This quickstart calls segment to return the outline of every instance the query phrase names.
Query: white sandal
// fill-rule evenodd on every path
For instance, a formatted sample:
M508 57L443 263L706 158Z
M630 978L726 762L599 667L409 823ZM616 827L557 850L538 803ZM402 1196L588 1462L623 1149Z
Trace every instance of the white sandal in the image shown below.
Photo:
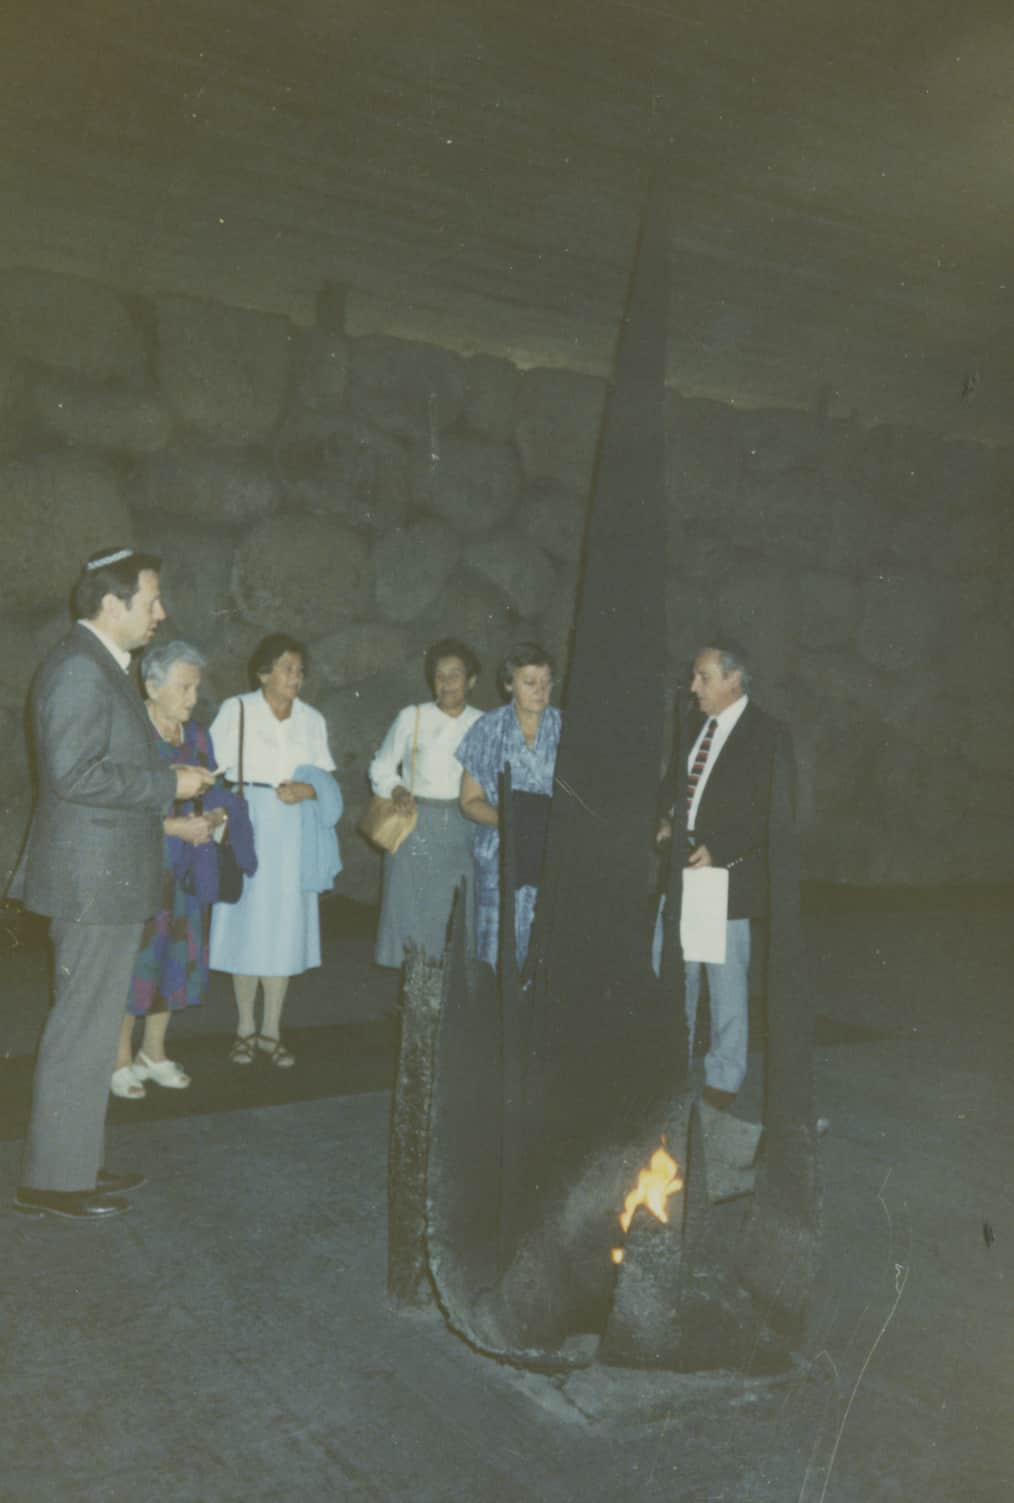
M112 1094L125 1099L138 1100L146 1097L146 1090L136 1073L133 1065L117 1068L112 1074L110 1088Z
M139 1051L132 1067L136 1079L140 1081L150 1079L164 1088L177 1089L186 1089L191 1083L191 1079L177 1061L167 1059L156 1062L149 1059L143 1051Z

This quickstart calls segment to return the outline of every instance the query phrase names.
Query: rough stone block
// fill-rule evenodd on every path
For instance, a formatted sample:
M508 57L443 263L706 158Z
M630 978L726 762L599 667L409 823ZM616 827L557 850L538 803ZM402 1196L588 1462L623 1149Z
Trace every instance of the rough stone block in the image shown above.
M4 620L0 622L0 640L3 644L3 651L0 655L0 706L8 707L19 713L24 708L31 679L40 658L33 630L30 625L20 621Z
M350 341L348 397L352 410L382 429L408 439L420 439L430 446L460 419L465 403L467 384L466 363L462 356L432 345L385 336L368 336Z
M747 473L754 477L771 477L801 468L812 468L820 463L827 441L824 422L814 414L791 409L765 409L742 412L738 426L740 449Z
M570 659L580 573L576 565L563 565L557 571L551 599L543 612L538 639L555 660L555 679L558 694L565 680L569 665Z
M916 575L899 573L892 575L885 574L879 577L865 580L860 588L860 623L856 636L857 651L870 663L891 672L909 671L931 663L938 622L936 603L930 580Z
M463 560L469 569L501 591L511 606L523 617L537 616L550 603L557 575L543 552L527 538L511 531L467 544Z
M718 592L718 617L721 627L741 642L749 653L763 681L772 684L791 671L796 647L796 603L790 575L786 571L758 562L754 567L735 574L722 584Z
M588 504L574 493L550 484L532 486L527 492L519 519L519 526L524 535L554 559L575 564L580 559L584 538Z
M0 556L0 594L6 610L15 612L54 608L66 599L84 560L99 547L132 541L134 531L128 511L121 498L113 472L92 455L59 453L44 455L32 462L11 462L0 466L0 494L3 498L4 548Z
M255 452L181 442L144 461L133 475L129 494L132 506L140 512L183 517L207 523L229 525L248 524L264 518L279 506L279 488L266 457Z
M467 537L479 537L504 524L517 506L521 492L521 473L516 454L511 446L491 444L475 438L452 436L441 441L439 457L435 461L425 447L416 448L413 463L412 493L417 506L436 515Z
M480 354L468 359L465 369L466 388L463 418L466 426L486 438L498 442L507 442L514 432L515 407L522 378L521 372L507 359Z
M293 358L294 376L290 406L305 409L331 415L340 409L346 390L349 361L348 342L340 332L316 328L295 335Z
M858 592L854 580L846 576L824 571L805 571L799 575L799 641L812 650L843 645L851 640L856 630L859 609Z
M738 438L739 413L726 404L700 400L684 400L670 393L666 402L666 492L673 517L681 519L699 517L710 519L713 525L735 506L742 475L742 447Z
M232 572L232 593L245 618L267 630L286 630L302 638L320 636L368 613L372 592L372 570L368 546L359 536L333 523L305 515L284 513L260 523L240 545Z
M179 418L205 437L227 444L253 443L266 437L278 422L289 381L294 332L286 319L213 303L204 303L172 296L158 301L158 371L163 394Z
M411 655L410 636L404 627L376 622L353 622L312 643L310 647L314 679L338 688L360 683L377 675L402 669Z
M290 423L274 446L275 467L287 504L364 529L383 531L401 524L410 504L409 458L404 444L361 419L338 413L329 419L327 429L297 438Z
M162 560L161 585L163 601L170 619L159 635L163 640L170 628L174 635L190 641L207 653L216 645L226 624L239 615L231 596L231 575L237 541L233 534L147 514L138 518L136 529L139 545L160 555Z
M138 455L151 453L163 449L170 439L174 422L167 407L158 395L135 390L89 389L64 381L40 380L32 388L31 401L34 414L45 429L70 443Z
M121 299L109 289L85 280L27 268L18 268L0 273L0 332L18 355L46 366L69 371L103 382L135 385L143 383L146 367L143 340Z
M795 564L815 565L823 561L827 543L827 519L820 492L820 476L816 470L795 469L772 476L746 474L738 490L735 509L728 508L730 532L737 544Z
M418 617L441 595L461 553L461 544L456 534L439 521L428 519L413 526L392 531L379 542L375 555L376 599L381 613L391 622L408 622Z
M515 435L527 478L531 481L549 481L587 497L590 491L606 396L606 382L600 378L561 370L533 369L524 374L518 395Z

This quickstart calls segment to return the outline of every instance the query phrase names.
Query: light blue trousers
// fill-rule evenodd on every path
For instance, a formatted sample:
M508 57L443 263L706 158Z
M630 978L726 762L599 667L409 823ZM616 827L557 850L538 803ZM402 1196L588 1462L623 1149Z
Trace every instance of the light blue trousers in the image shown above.
M724 964L689 962L685 963L685 1000L687 1024L692 1048L703 970L707 971L711 1026L709 1048L704 1061L705 1085L724 1092L737 1093L746 1075L748 1044L748 981L751 939L749 918L727 921L726 960Z

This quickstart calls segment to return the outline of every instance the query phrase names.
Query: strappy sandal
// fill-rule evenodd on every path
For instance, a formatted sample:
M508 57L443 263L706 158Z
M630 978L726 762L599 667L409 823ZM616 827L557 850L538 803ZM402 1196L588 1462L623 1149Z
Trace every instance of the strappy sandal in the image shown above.
M291 1068L295 1063L295 1056L280 1041L260 1034L257 1041L259 1050L266 1054L268 1063L275 1067L284 1069Z
M256 1041L259 1036L255 1033L245 1036L237 1035L233 1043L228 1056L229 1062L239 1065L249 1065L254 1062L256 1053Z
M135 1072L133 1065L129 1065L118 1068L112 1073L110 1087L111 1093L121 1098L131 1100L139 1100L145 1098L147 1093L145 1088Z

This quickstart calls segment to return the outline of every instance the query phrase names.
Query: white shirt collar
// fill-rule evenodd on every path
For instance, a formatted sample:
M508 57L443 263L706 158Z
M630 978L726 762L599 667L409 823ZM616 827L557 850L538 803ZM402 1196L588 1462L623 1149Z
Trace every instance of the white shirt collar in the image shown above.
M719 729L727 734L735 725L745 710L749 702L749 696L744 694L728 705L716 717L708 717L716 719Z
M102 631L91 621L79 618L78 624L90 630L110 653L125 673L129 671L131 664L131 654L118 646L109 636Z

